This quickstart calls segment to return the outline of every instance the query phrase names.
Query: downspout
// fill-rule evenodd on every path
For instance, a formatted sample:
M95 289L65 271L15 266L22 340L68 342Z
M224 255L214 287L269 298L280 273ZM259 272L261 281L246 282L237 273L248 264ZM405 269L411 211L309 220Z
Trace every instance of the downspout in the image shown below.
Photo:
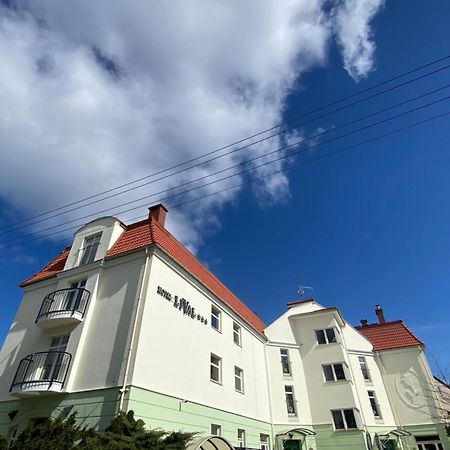
M271 433L273 441L273 447L278 446L278 442L276 440L276 436L274 436L273 411L272 413L272 400L271 391L270 386L271 388L270 374L268 366L267 355L267 344L268 340L264 344L264 356L266 375L267 383L267 390L269 406L269 415L270 419Z
M363 419L363 427L366 434L369 434L366 417L365 414L356 380L355 374L352 366L350 357L343 330L344 326L340 331L342 341L344 345L345 352L344 353L348 361L348 365L352 379L351 383L353 383L359 405L362 421Z
M133 324L129 347L127 355L125 369L123 378L122 387L120 390L120 395L118 407L118 413L122 411L125 398L125 395L128 390L128 382L131 359L132 354L135 349L135 344L138 326L137 326L140 313L141 306L143 302L144 297L148 279L148 271L149 257L148 246L146 249L145 257L146 257L142 279L133 320Z

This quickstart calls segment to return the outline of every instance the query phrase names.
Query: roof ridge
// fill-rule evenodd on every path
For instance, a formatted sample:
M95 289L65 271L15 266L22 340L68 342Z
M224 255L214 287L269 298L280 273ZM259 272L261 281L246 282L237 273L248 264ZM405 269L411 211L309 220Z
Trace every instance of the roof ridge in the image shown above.
M357 329L365 328L364 329L371 327L376 327L390 325L399 324L403 324L403 320L399 319L399 320L385 322L383 323L375 323L364 325L358 325L354 327Z

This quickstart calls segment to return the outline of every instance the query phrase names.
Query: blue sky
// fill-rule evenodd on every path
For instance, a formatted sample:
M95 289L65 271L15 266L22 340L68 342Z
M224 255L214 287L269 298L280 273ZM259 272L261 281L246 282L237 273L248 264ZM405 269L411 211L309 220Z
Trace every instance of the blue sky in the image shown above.
M437 358L443 368L450 363L450 344L446 338L450 325L450 307L447 297L450 287L449 193L450 187L449 117L284 173L285 178L273 179L277 189L271 192L268 186L243 189L215 204L191 205L180 212L171 212L173 229L226 284L268 323L284 311L286 303L297 298L298 283L314 286L313 296L325 306L338 306L346 319L356 325L363 317L375 322L374 307L381 303L388 320L402 319L427 345L428 355ZM450 4L443 0L437 0L426 8L421 1L388 1L369 21L374 51L371 57L371 66L362 77L346 71L342 38L328 39L325 53L318 49L315 57L307 59L308 45L298 58L306 58L304 65L288 66L291 71L282 81L290 80L292 73L299 75L287 91L274 97L277 108L248 113L249 130L226 116L227 133L214 129L214 115L207 124L209 110L202 105L199 123L189 122L196 137L191 146L207 151L274 124L279 119L286 120L449 53L450 31L448 24ZM52 145L52 133L63 133L55 127L46 128L45 138L31 131L27 143L32 161L21 160L23 169L7 183L0 183L0 201L1 223L6 224L151 172L156 164L168 165L196 156L181 147L167 161L158 153L136 155L140 168L127 165L127 157L117 161L110 153L112 145L103 147L84 131L69 141L67 151L82 151L70 146L78 140L85 149L94 146L95 150L82 155L85 170L96 159L106 160L93 183L90 172L73 190L57 172L70 179L71 165L63 163L66 150L58 150L58 165L49 164L51 154L44 154L42 160L33 159L44 147ZM64 243L47 240L40 247L22 246L15 254L0 257L0 279L3 289L3 312L0 317L0 342L6 334L22 296L18 283L34 273L63 248ZM305 127L300 131L308 137L320 128L327 129L448 83L449 71L443 71L434 76ZM70 52L81 41L79 29L63 35L58 26L64 23L62 12L43 8L30 11L31 16L45 15L51 35L44 66L52 67L51 51ZM448 100L426 111L302 155L301 161L449 109ZM167 107L166 116L178 119L170 126L183 128L182 119L193 121L199 104L191 105L193 113L176 117L177 109L185 107L189 95L160 98ZM247 98L272 81L270 71L262 81L254 74L238 86ZM116 90L117 80L105 81L106 75L94 75L86 70L77 79L86 78L101 91ZM134 66L118 57L112 64L125 77L132 78ZM114 145L133 160L135 147L116 139ZM87 112L93 126L105 132L108 117L93 117ZM41 113L35 103L25 103L22 108L32 116ZM210 74L207 83L215 86L223 72ZM24 78L18 88L26 92L34 78ZM147 147L154 141L145 136L141 138ZM125 219L147 213L144 208ZM54 119L55 111L44 111ZM178 140L162 144L175 146ZM63 119L71 124L71 114ZM61 222L75 216L60 217ZM85 58L77 49L76 57ZM233 104L233 114L240 104ZM70 97L74 92L62 90ZM242 74L233 79L245 79Z

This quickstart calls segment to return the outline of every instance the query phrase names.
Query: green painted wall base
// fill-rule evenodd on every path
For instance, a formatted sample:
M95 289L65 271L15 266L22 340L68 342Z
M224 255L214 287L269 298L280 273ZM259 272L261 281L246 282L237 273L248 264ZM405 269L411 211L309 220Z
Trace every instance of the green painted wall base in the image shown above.
M116 414L116 411L119 394L118 388L113 388L109 389L105 389L67 394L57 394L0 402L0 433L8 436L16 429L20 432L27 424L30 419L34 418L50 416L64 418L76 411L78 412L78 420L80 424L99 429L104 429ZM9 417L13 415L13 420Z
M237 429L245 429L246 447L260 448L260 434L272 435L270 423L257 420L234 414L214 408L201 405L196 403L186 402L180 399L135 387L131 387L127 395L126 407L135 412L135 417L143 419L149 428L160 428L167 430L197 432L205 436L211 434L211 424L221 425L221 436L230 441L233 445L237 446Z

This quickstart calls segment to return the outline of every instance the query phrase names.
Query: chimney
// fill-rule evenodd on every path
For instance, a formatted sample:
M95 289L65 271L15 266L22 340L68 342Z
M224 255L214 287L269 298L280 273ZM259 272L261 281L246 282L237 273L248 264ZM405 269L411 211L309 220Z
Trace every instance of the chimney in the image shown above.
M380 305L376 305L376 307L375 312L378 318L379 323L381 324L385 323L385 319L383 311Z
M149 210L149 219L152 219L156 221L161 225L164 227L167 210L164 205L160 203L161 204L158 204L148 208Z
M366 319L361 319L360 322L361 322L361 326L368 326L368 320Z

